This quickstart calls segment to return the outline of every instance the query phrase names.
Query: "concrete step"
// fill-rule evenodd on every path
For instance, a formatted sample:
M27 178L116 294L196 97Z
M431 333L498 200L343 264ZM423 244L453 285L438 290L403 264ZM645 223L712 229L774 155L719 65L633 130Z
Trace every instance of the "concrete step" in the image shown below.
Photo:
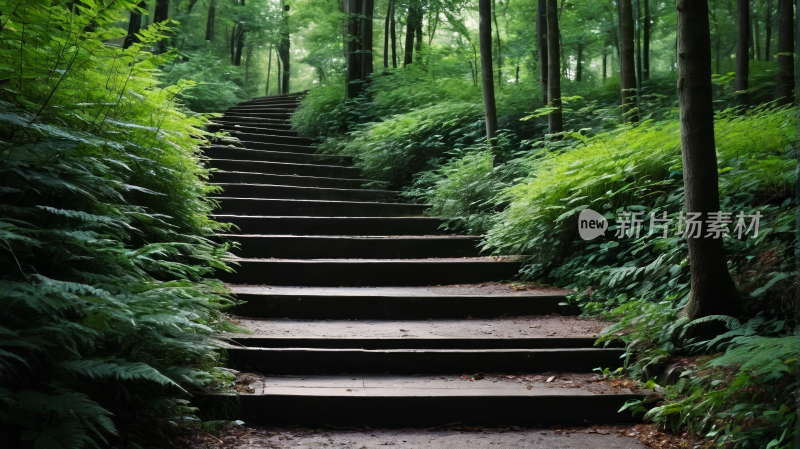
M489 328L473 320L507 316L568 314L572 311L565 305L567 291L543 291L539 292L507 290L500 293L495 286L465 285L434 287L280 287L276 286L266 287L231 285L233 291L244 303L231 308L230 313L243 317L345 320L355 319L362 320L418 320L464 318L471 317L473 321L467 328ZM411 335L419 335L423 332L406 323L396 328L409 329ZM530 332L530 328L517 330ZM489 338L481 331L482 338Z
M264 105L252 105L234 106L226 110L226 112L231 111L254 111L256 112L267 109L272 108L288 109L292 111L296 110L300 106L301 102L299 101L288 101L284 100L280 102L274 102Z
M210 132L225 131L234 131L239 129L242 127L257 127L260 133L267 135L272 135L290 137L300 137L296 131L291 130L291 125L268 124L263 126L256 124L219 121L205 126Z
M285 217L261 216L214 215L215 220L234 224L239 227L242 234L279 234L302 235L439 235L444 234L439 228L445 221L434 217Z
M219 170L279 175L289 175L352 179L360 177L360 169L356 168L331 165L301 164L291 163L241 160L213 159L208 162L211 167Z
M268 184L276 185L331 188L358 188L372 181L359 179L331 178L288 175L279 175L238 172L217 171L212 173L212 181L222 183Z
M338 374L343 372L409 374L501 372L533 372L556 371L590 372L597 367L614 369L623 365L624 348L570 348L536 349L390 349L371 350L347 348L343 349L309 348L245 348L233 347L227 349L228 359L235 369L248 372L253 370L270 374Z
M264 125L273 123L291 126L287 121L289 115L278 114L271 117L259 117L248 115L227 115L220 117L215 117L212 121L219 123L243 123L260 124Z
M351 338L343 337L291 337L247 335L230 339L236 344L248 348L269 348L273 349L286 348L344 349L379 350L503 350L548 349L594 349L595 337L579 337L563 338L555 337L533 338L410 338L400 337ZM343 323L353 323L347 320Z
M340 426L401 427L432 427L455 423L474 426L500 423L525 427L559 424L641 422L641 412L634 417L629 411L617 412L627 401L644 399L649 390L597 393L592 391L593 387L573 388L537 381L526 384L500 380L463 380L458 376L409 376L385 374L262 376L253 382L254 392L227 396L231 403L241 404L240 419L280 425L292 424L313 427L328 425ZM220 403L226 396L216 395L207 399Z
M269 148L271 150L240 148L218 145L213 145L206 147L201 147L207 157L217 159L221 159L251 161L286 162L302 164L346 166L352 165L352 157L326 154L320 154L298 153L283 151L281 150L293 150L288 146L278 145L260 144L260 148ZM315 149L311 147L308 149Z
M276 259L234 259L239 266L235 266L236 273L217 273L218 278L229 284L248 284L282 286L334 287L377 286L417 286L485 282L513 279L517 276L522 264L510 258L499 258L481 257L476 258L426 259L328 259L306 260Z
M337 258L376 259L396 258L401 259L439 257L477 257L480 252L477 246L481 242L481 237L453 236L400 236L396 237L316 236L269 235L238 235L228 234L220 237L240 243L240 247L232 251L237 257L252 258L312 259L333 259Z
M392 202L397 200L397 192L389 191L354 189L341 189L274 185L252 184L240 184L214 183L226 189L219 196L242 198L289 199L338 201L357 202Z
M244 141L240 139L239 144L244 148L252 150L257 150L277 152L301 154L308 154L310 155L317 154L317 148L309 145L301 145L293 143L288 144L278 142L283 139L294 139L290 137L271 136L263 138L264 141ZM240 136L251 137L251 136L258 137L257 135L246 135L238 133L231 133L232 136L239 138ZM349 163L352 158L346 158ZM336 155L327 155L331 157Z
M254 120L261 121L265 119L272 120L282 120L286 122L291 118L292 114L291 112L262 113L236 112L227 112L220 118L235 121L247 121Z
M305 216L330 217L345 216L382 217L407 216L419 216L430 206L422 205L395 203L361 202L312 200L217 197L222 206L215 213L230 215Z
M254 110L246 109L230 110L226 111L223 116L240 116L249 117L272 118L290 118L294 111L295 110L291 108L265 107Z
M242 127L235 130L227 130L231 136L240 140L246 148L265 149L249 145L253 144L258 145L290 145L294 147L302 147L313 148L312 154L316 152L316 148L312 146L320 142L316 139L301 137L284 136L265 134L261 134L258 128L250 128ZM290 152L307 152L305 151L295 151ZM241 129L246 131L237 131Z

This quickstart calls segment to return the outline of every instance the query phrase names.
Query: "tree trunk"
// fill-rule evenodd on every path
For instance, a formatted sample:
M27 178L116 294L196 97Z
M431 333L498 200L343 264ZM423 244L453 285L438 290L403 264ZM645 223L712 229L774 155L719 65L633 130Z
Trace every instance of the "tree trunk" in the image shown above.
M363 4L362 0L346 0L348 3L348 39L347 56L346 79L346 96L351 99L356 98L359 94L361 90L360 76L362 69L361 60L360 29L361 21L359 18Z
M136 35L140 32L142 23L142 14L133 12L131 12L129 21L128 30L127 34L124 41L123 48L127 49L128 48L135 43L139 41ZM147 10L147 5L146 1L142 0L137 6L142 9Z
M236 44L233 65L237 66L241 66L242 51L244 46L245 24L244 22L240 22L238 28L236 39Z
M635 47L636 57L635 55L636 69L637 107L638 105L641 93L641 83L643 79L643 64L642 59L641 36L641 30L642 26L641 21L641 0L633 0L634 10Z
M266 85L265 91L265 95L269 96L270 86L271 65L272 57L272 46L271 44L269 48L268 59L268 67Z
M547 32L547 5L546 0L538 0L537 5L537 18L536 22L537 30L537 43L539 55L540 82L542 91L544 106L548 103L547 97L548 95L548 55Z
M583 43L579 41L577 50L576 73L576 81L581 83L582 79L582 67L583 47Z
M765 61L772 61L773 59L770 51L772 32L772 0L766 0L766 7L765 30Z
M749 59L754 60L755 58L755 42L753 26L753 20L752 16L751 11L748 11L748 16L749 22L748 26L749 32L749 43L748 41L749 54L748 52Z
M602 56L602 77L603 83L604 85L607 77L607 62L608 56L605 52Z
M698 219L702 222L700 237L687 236L691 276L691 289L688 303L682 312L684 316L694 319L715 314L730 315L739 301L740 296L730 276L722 238L706 237L707 221L711 219L710 213L720 211L717 165L714 132L714 112L712 100L710 37L707 0L678 1L677 22L678 44L678 85L681 145L682 151L686 210L690 213L701 213Z
M760 37L759 22L757 19L753 19L753 17L751 14L751 20L753 20L754 35L755 43L754 42L755 50L755 60L759 61L761 60L760 43Z
M390 32L391 44L392 66L393 68L397 68L397 50L396 27L395 13L396 7L395 0L391 0L392 4L391 11Z
M248 80L249 72L249 62L251 58L253 50L254 50L252 45L248 46L248 50L247 55L245 59L245 82L249 81Z
M404 60L403 67L413 63L414 37L416 29L417 15L417 9L413 6L409 6L406 28L404 55Z
M282 76L281 63L280 57L277 51L276 50L277 72L277 79L278 95L280 95L283 93L282 88L281 80Z
M738 0L738 4L737 23L738 27L737 38L736 63L735 92L748 91L749 67L748 46L750 34L749 27L750 0ZM737 94L739 103L746 106L748 105L748 96L746 92L745 93Z
M548 115L549 132L552 134L563 132L562 115L562 106L560 85L561 77L559 50L559 38L560 34L559 30L557 0L546 0L547 10L546 14L547 22L548 67L548 103L557 109Z
M415 50L418 54L422 49L422 44L424 39L423 36L423 29L422 25L423 19L423 13L421 7L417 12L417 17L416 15L417 20L415 28L416 37Z
M778 0L778 59L778 70L775 94L775 99L779 100L778 104L784 105L794 102L791 96L794 86L794 64L792 54L794 51L794 17L793 4L792 0Z
M153 16L153 23L157 23L165 21L170 17L168 17L169 9L169 0L157 0Z
M568 77L568 62L565 56L563 41L561 33L559 29L558 38L558 43L560 51L560 66L563 72L563 76Z
M362 81L366 81L369 74L374 73L373 56L373 27L374 5L374 0L363 0L362 5L362 15L364 16L361 20L361 25L359 30L361 35L362 51L362 62L360 78Z
M290 46L289 19L288 13L290 6L285 4L283 7L284 11L281 36L278 49L278 53L281 59L283 72L281 89L284 94L290 92Z
M389 52L389 47L390 21L393 5L393 0L389 0L388 3L386 16L385 21L384 39L383 64L384 68L388 68Z
M636 81L634 53L634 31L633 14L631 0L620 0L618 4L619 6L619 11L621 50L620 66L621 82L621 101L623 117L624 121L634 122L638 121L638 111L635 110L636 86Z
M720 62L721 64L720 55L720 33L721 32L717 31L716 36L716 42L715 46L716 54L716 72L714 73L720 74Z
M490 0L479 0L479 37L482 91L485 115L487 140L491 146L497 130L497 116L494 92L493 72L492 63L492 43L491 24L492 16Z
M499 27L497 19L496 8L496 1L492 0L491 5L492 11L491 11L495 27L496 38L497 42L497 52L498 74L497 81L499 87L502 83L502 70L503 72L502 62L501 41L499 31Z
M216 0L211 0L210 3L206 24L205 40L212 41L214 36L215 19L216 11Z
M235 64L236 46L238 34L238 29L239 23L234 23L229 41L229 48L231 64Z
M650 60L649 56L650 48L650 32L651 20L649 4L649 0L644 0L644 4L643 45L643 80L649 80L650 74Z

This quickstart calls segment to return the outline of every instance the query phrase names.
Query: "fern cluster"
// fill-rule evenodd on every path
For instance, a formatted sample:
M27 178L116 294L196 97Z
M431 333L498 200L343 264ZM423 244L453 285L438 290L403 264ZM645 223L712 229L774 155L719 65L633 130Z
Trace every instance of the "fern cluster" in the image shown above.
M44 0L0 0L0 271L0 445L67 448L108 447L145 441L169 424L193 417L187 400L189 393L225 381L225 375L214 371L219 355L212 329L221 319L220 309L231 301L221 284L210 279L215 268L227 269L222 260L228 249L206 238L222 227L208 217L214 205L198 144L202 142L204 118L186 111L175 97L192 83L160 84L158 71L174 54L151 55L146 49L167 36L174 22L162 22L140 32L140 42L125 50L103 44L125 33L114 26L126 11L137 10L136 2L125 0L67 2Z

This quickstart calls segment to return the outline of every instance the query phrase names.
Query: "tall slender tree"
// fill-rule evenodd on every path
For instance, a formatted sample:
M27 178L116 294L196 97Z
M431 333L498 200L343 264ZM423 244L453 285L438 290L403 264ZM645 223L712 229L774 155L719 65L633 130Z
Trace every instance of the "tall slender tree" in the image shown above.
M396 26L396 5L395 0L391 0L392 2L390 25L391 54L392 58L392 67L397 69L397 49Z
M216 8L216 0L210 0L210 3L207 16L206 25L205 40L209 41L213 40L215 30Z
M777 17L778 21L778 65L775 98L779 100L779 104L788 104L793 102L792 93L794 86L794 64L793 60L794 46L794 17L793 4L792 0L778 0L778 13Z
M766 0L765 37L765 61L773 61L772 56L770 50L772 35L772 0Z
M245 41L245 22L239 22L239 24L236 35L234 51L234 58L232 62L234 66L240 66L241 64L242 53Z
M153 23L157 23L165 21L169 18L169 0L156 0L156 5L154 10L153 19Z
M557 0L546 0L547 12L546 11L547 24L548 69L548 104L555 108L548 116L549 131L551 134L563 132L562 102L560 85L561 75L559 52L559 36L558 9Z
M498 86L503 83L502 74L503 70L503 66L501 46L501 41L499 28L496 7L496 0L492 0L491 6L493 11L491 11L495 27L496 40L497 48L497 64L498 68L497 71L498 75L497 80Z
M269 96L270 88L271 62L272 64L272 45L271 43L269 47L268 58L268 66L266 84L265 91L265 95Z
M390 24L394 0L388 0L387 12L386 14L384 30L384 45L383 64L384 68L388 68L389 54L389 46L390 28Z
M139 12L131 11L128 27L128 31L123 44L123 48L128 48L139 40L136 36L140 31L142 23L142 14ZM141 10L147 10L147 4L145 0L141 0L137 6Z
M736 68L735 81L735 91L739 92L738 97L740 104L748 105L749 96L746 92L749 87L749 60L748 53L750 33L750 0L738 0L737 23L738 28L737 35Z
M278 54L281 60L283 73L282 76L282 85L281 89L284 94L290 92L290 41L289 18L289 14L290 6L283 4L283 15L281 25L280 40L278 46Z
M677 88L679 99L681 147L682 151L685 204L687 214L701 214L696 218L702 225L699 235L687 236L689 255L691 282L689 300L681 314L692 319L718 314L731 315L739 302L740 296L729 274L723 239L707 236L708 222L712 220L711 214L720 211L717 158L715 147L714 124L714 112L712 98L710 35L707 0L686 0L677 2L678 78Z
M623 116L626 121L633 122L638 121L638 111L635 110L636 88L636 78L634 56L634 31L633 10L631 0L620 0L618 3L620 30L621 51L620 60L621 88L621 103Z
M547 0L537 0L537 17L536 21L537 33L537 45L539 57L540 83L542 91L544 105L548 104L548 58L547 27Z
M641 31L642 27L641 0L633 0L634 23L635 31L635 53L636 71L637 105L641 94L641 84L643 77L642 47L641 44Z
M413 3L409 5L407 18L406 21L406 31L404 51L404 60L403 67L413 63L414 39L417 27L417 16L422 14Z
M577 47L576 71L575 79L578 83L582 81L582 76L583 72L582 67L584 45L582 40L578 42Z
M492 19L491 4L491 0L479 0L479 39L481 70L481 80L486 126L487 141L492 145L497 132L497 115L494 92L494 87L492 61L492 36L491 23Z
M348 24L347 56L346 61L346 92L347 98L354 98L359 95L361 88L360 76L362 71L361 57L360 26L360 17L363 4L362 0L344 0L347 2Z
M643 32L643 79L648 80L650 76L650 54L651 20L649 0L644 0L644 9Z
M362 17L359 31L362 45L362 53L361 62L362 62L360 78L362 81L366 81L369 74L374 73L373 56L373 26L374 4L374 0L363 0L362 5Z

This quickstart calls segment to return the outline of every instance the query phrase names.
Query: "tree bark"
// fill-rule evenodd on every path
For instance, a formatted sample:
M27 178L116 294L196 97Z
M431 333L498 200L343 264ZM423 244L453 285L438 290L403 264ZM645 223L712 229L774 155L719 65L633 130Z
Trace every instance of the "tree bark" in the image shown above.
M373 54L373 27L374 5L374 0L363 0L362 5L362 15L364 16L361 20L361 25L359 30L361 35L362 51L362 55L361 59L362 63L360 77L362 81L366 81L369 74L374 73Z
M775 99L779 100L778 104L785 105L793 102L792 93L794 86L794 64L792 54L794 51L794 22L793 18L794 14L792 0L778 0L778 59L778 70L775 94Z
M621 102L623 117L624 121L634 122L638 121L638 111L635 110L636 86L636 79L634 55L634 31L633 14L631 0L620 0L618 4L619 6L619 11L621 50L620 67L621 81Z
M169 0L157 0L156 5L154 11L153 19L153 23L157 23L165 21L170 17L168 17L169 9Z
M754 60L755 58L755 42L753 26L753 18L751 12L752 11L748 11L748 16L749 22L748 26L749 32L748 42L749 54L748 53L749 59Z
M269 48L268 59L268 67L266 84L265 91L265 95L269 96L270 84L271 67L272 57L272 46L271 44Z
M403 67L413 63L414 38L416 30L417 14L417 9L413 6L409 6L406 28L404 55L404 60Z
M547 32L547 5L546 0L538 0L537 5L537 18L536 22L537 30L537 44L539 56L540 81L543 99L543 105L547 105L548 87L548 55Z
M557 109L548 115L549 132L552 134L563 132L562 113L562 105L560 85L561 77L559 50L559 38L560 34L559 29L557 0L546 0L547 10L546 14L547 22L548 69L548 103Z
M235 51L233 65L237 66L241 65L242 52L244 45L245 23L240 21L237 33Z
M581 83L582 79L582 66L583 48L584 46L582 42L579 42L577 51L576 72L576 81Z
M497 42L497 52L498 74L497 81L499 87L502 83L502 73L503 69L502 62L501 41L499 31L499 27L497 19L496 6L496 1L492 0L491 6L492 8L492 15L495 27L496 38Z
M735 88L736 92L748 91L749 67L748 46L750 34L749 27L750 21L749 17L750 11L750 0L738 0L737 25L738 25L737 38L736 63ZM739 103L746 106L748 105L748 97L747 93L737 94Z
M650 13L649 0L644 0L644 13L643 36L643 80L649 80L650 74L650 60L649 56L650 48L650 37L651 17Z
M136 35L140 32L142 23L142 14L133 12L131 12L128 27L128 31L123 44L123 48L127 49L128 48L135 43L139 41ZM146 1L142 0L137 6L142 9L147 10L147 5Z
M389 43L390 25L390 21L393 5L393 0L388 0L387 11L385 20L384 39L383 64L384 68L388 68L389 52Z
M277 73L277 79L278 95L281 95L283 93L282 88L281 80L282 76L281 63L280 57L277 51L276 51Z
M229 49L231 64L234 65L235 63L236 50L236 46L238 35L238 29L239 23L234 23L229 41Z
M607 62L608 56L605 52L602 56L602 77L603 83L604 85L607 77Z
M491 146L497 130L497 116L494 92L493 72L492 63L492 36L491 24L492 16L490 0L479 0L479 37L482 91L485 115L487 140Z
M754 34L755 44L754 42L755 54L755 61L761 61L760 41L760 37L759 22L757 19L753 19L753 15L751 15L751 19L753 22Z
M211 0L210 3L206 24L205 40L212 41L214 36L215 21L216 11L216 0Z
M635 47L636 57L635 55L636 69L637 106L639 101L639 97L641 93L641 83L643 79L643 66L642 57L641 34L642 23L641 18L641 0L633 0L634 10Z
M284 12L283 14L282 27L278 51L282 64L283 73L282 80L282 85L281 89L284 94L290 92L290 44L289 21L288 13L290 6L285 4L283 7Z
M359 82L362 69L361 61L360 22L361 9L363 5L362 0L344 0L348 2L348 37L347 50L346 87L347 98L353 99L359 95L361 90L361 83Z
M685 194L685 205L688 213L699 213L702 226L700 237L687 236L691 277L691 288L688 302L681 314L692 319L716 314L731 315L739 300L740 296L730 276L722 238L705 237L710 213L720 211L717 161L714 132L714 113L712 99L710 36L707 0L685 0L677 3L678 61L678 85L680 128Z
M423 19L423 13L421 7L417 11L415 31L416 35L415 50L418 54L422 50L422 46L424 38L423 35L423 25L422 27Z
M397 68L397 49L396 28L396 24L395 15L396 7L395 0L391 0L392 2L391 12L390 31L391 46L392 66L393 68Z
M772 0L766 0L766 7L765 30L765 61L772 61L773 59L770 50L772 34Z

